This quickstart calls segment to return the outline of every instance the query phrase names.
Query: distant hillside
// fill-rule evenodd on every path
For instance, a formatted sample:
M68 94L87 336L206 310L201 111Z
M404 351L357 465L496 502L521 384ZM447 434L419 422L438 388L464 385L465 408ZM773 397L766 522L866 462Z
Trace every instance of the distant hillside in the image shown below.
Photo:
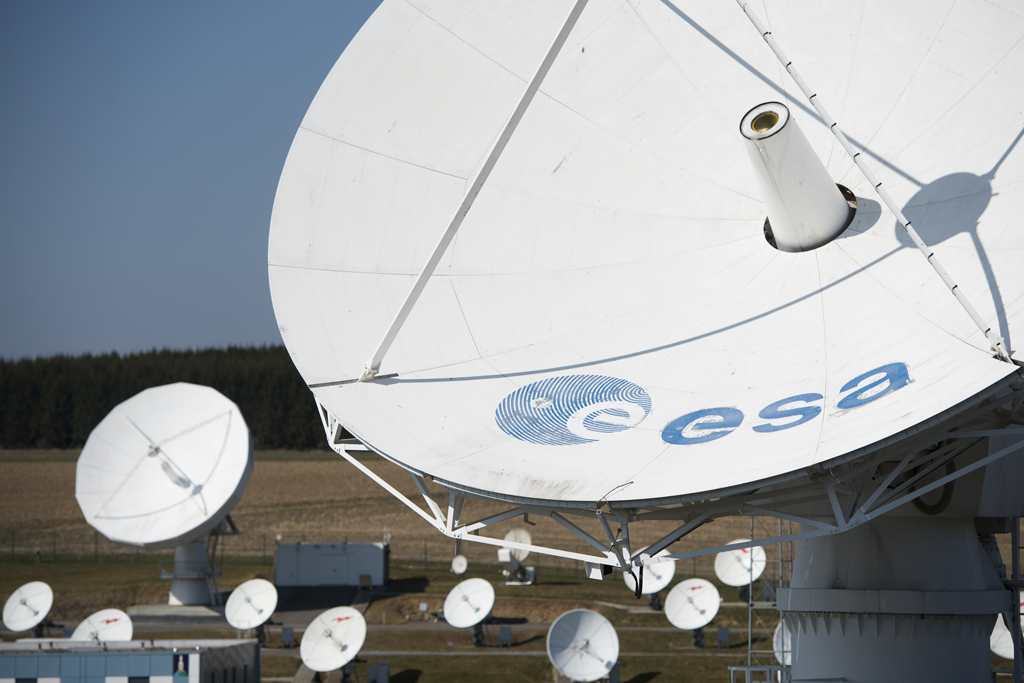
M234 347L193 351L156 351L127 355L111 354L12 360L0 360L0 448L82 448L90 432L114 406L146 388L181 381L211 386L239 405L259 449L306 449L327 447L313 398L282 345L266 347Z

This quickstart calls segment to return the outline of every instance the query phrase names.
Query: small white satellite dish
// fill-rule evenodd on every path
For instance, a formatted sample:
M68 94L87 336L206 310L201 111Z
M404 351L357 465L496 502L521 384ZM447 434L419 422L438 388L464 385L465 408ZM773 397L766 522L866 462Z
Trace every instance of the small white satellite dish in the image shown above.
M3 611L3 623L11 632L21 632L30 630L43 622L52 607L53 599L52 589L45 583L40 581L34 581L23 585L13 592L6 602Z
M1013 638L1001 614L996 619L990 638L990 651L998 656L1012 661L1014 659L1013 644ZM1024 616L1024 603L1021 603L1021 615ZM1022 625L1024 625L1024 618L1022 618Z
M594 681L607 676L617 662L619 654L619 642L616 631L609 621L598 613L588 610L579 609L563 613L550 627L547 637L547 652L550 660L559 673L573 681L587 682Z
M112 541L144 549L158 549L170 547L198 538L214 528L240 500L252 470L252 445L247 427L237 405L212 388L184 383L149 388L115 407L92 431L78 460L76 471L76 498L88 523Z
M94 613L81 622L75 629L70 640L77 641L111 642L122 641L131 641L133 633L133 625L129 615L118 609L105 609Z
M470 578L456 585L449 593L444 602L443 609L445 620L451 625L457 628L468 628L479 624L491 613L495 600L495 592L493 586L483 578Z
M245 582L233 590L228 599L225 606L225 616L230 625L237 629L247 630L259 627L270 619L277 605L278 595L276 588L272 583L266 580L257 578Z
M452 558L451 571L457 575L462 575L468 570L468 561L466 557L460 554Z
M313 671L324 672L337 670L356 657L364 642L366 634L366 624L362 614L349 607L336 607L323 612L312 621L307 628L300 644L300 655L303 663Z
M532 540L531 536L527 530L522 528L514 528L507 533L504 538L505 541L527 545L532 545ZM528 549L510 548L512 555L521 562L529 556L530 552Z
M785 666L791 666L792 662L793 641L790 631L782 620L775 630L773 637L773 653L776 660L781 664Z
M762 546L747 548L739 548L735 550L721 552L716 557L714 566L716 575L724 584L731 586L744 586L759 578L763 572L767 562L766 554ZM732 541L727 545L747 543L750 539L739 539Z
M253 469L253 447L248 428L237 406L213 388L184 383L177 383L147 389L115 407L92 431L76 464L76 497L87 522L111 541L138 548L157 549L177 546L169 604L209 604L212 597L205 577L206 553L203 537L222 523L241 497Z
M647 564L643 565L642 594L646 595L658 593L669 585L675 573L675 562L661 562L663 563ZM623 578L626 585L630 590L636 592L636 582L633 574L623 572ZM667 555L668 551L663 549L657 556Z
M718 591L712 583L704 579L692 578L681 582L674 587L666 599L664 612L671 624L677 628L684 630L692 630L701 628L711 622L717 614L721 603L721 599Z

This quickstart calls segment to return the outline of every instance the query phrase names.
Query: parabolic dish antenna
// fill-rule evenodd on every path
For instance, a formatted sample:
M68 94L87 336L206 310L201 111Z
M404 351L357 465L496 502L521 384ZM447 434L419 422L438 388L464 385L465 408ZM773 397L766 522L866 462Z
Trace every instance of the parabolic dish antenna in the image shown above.
M200 537L220 523L241 498L252 470L252 446L248 429L237 406L212 388L184 383L177 383L147 389L115 407L91 433L78 460L76 475L76 497L88 523L112 541L139 548L160 550Z
M119 609L104 609L90 615L76 627L70 639L76 641L112 642L121 641L131 641L133 633L133 625L130 616Z
M362 614L349 607L336 607L323 612L311 622L304 633L300 646L300 656L304 664L314 671L325 672L337 670L356 657L364 642L366 634L366 624Z
M229 624L237 629L247 630L256 628L270 619L277 605L278 595L276 588L272 583L266 580L257 578L245 582L234 589L228 598L225 607L225 616Z
M676 567L674 562L660 562L662 563L644 564L643 569L642 594L647 595L659 592L668 586L674 576ZM634 576L627 572L623 572L623 578L626 585L630 590L635 592L636 584ZM668 551L661 551L658 556L667 555Z
M670 592L666 600L664 611L666 616L672 625L683 630L692 630L701 628L711 622L717 614L721 603L721 599L718 591L712 583L704 579L694 578L680 582Z
M523 528L514 528L507 532L503 540L526 545L532 545L532 538L529 532ZM509 548L513 557L522 562L529 556L530 552L527 548Z
M605 617L593 611L580 609L564 613L552 624L547 635L547 652L550 660L559 673L573 681L595 681L607 676L618 660L619 642L615 629Z
M460 554L453 557L451 564L451 571L457 575L462 575L468 570L468 561L466 557Z
M472 578L461 582L450 591L445 600L443 607L443 613L446 621L451 625L457 628L469 628L482 622L491 613L495 600L495 592L493 586L483 578Z
M449 488L506 500L574 504L661 504L714 491L751 490L872 452L913 432L923 422L959 415L1005 386L1017 369L996 357L985 327L1007 340L1024 335L1024 231L1005 229L1021 215L1024 156L1017 142L1024 125L1018 99L1024 24L995 3L951 3L925 17L914 2L847 2L814 12L801 2L771 2L771 27L834 116L840 112L847 138L949 272L982 321L980 328L895 221L870 182L803 97L735 2L589 2L573 25L570 2L481 3L385 0L350 43L315 97L292 143L275 197L269 242L269 276L275 314L292 359L324 411L378 453ZM805 254L780 251L765 239L766 207L738 125L753 106L782 99L827 173L857 196L856 214L838 238ZM426 275L418 300L406 299L420 272ZM915 27L892 40L891 26Z
M793 643L792 636L784 621L781 621L773 633L773 653L776 661L785 666L790 666L792 662ZM1011 658L1012 656L1012 643L1011 645Z
M21 632L31 630L46 618L53 604L53 592L49 585L40 581L34 581L23 585L14 591L6 601L3 611L3 623L11 632Z
M763 572L767 562L766 554L763 548L759 546L748 548L740 548L735 550L721 552L716 555L714 567L716 575L724 584L731 586L744 586L758 579ZM732 541L727 545L747 543L750 539L739 539Z
M1013 644L1013 637L1006 625L1002 615L998 615L990 637L990 651L998 656L1012 661L1014 659ZM1022 625L1024 625L1024 603L1021 604Z

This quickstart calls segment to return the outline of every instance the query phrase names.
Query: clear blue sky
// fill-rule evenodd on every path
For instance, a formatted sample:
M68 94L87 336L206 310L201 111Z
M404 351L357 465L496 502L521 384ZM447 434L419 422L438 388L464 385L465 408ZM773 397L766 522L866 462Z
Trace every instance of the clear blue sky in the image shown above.
M271 209L279 175L294 133L324 77L380 0L216 2L71 2L6 0L0 4L0 356L9 358L118 351L280 343L267 282L267 241Z

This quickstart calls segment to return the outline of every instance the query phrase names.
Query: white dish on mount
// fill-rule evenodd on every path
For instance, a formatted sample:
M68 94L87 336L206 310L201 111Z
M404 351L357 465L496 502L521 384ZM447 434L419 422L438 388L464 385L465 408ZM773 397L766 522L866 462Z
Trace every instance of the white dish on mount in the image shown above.
M716 575L724 584L736 587L747 585L758 579L764 571L767 561L766 554L763 548L759 546L728 551L724 551L716 555L714 566ZM732 541L727 545L732 545L749 542L749 539L738 539Z
M237 629L246 630L256 628L270 619L276 607L278 599L278 593L275 586L269 581L257 578L247 581L235 588L229 596L225 606L225 616L229 624Z
M743 491L804 477L810 468L861 456L916 431L921 423L962 413L1004 386L1018 369L993 357L989 342L890 215L865 179L750 26L736 3L588 3L467 213L461 212L469 188L569 14L570 0L527 3L385 0L350 43L318 91L295 136L277 188L269 237L269 279L276 319L294 364L326 412L385 457L446 487L509 501L542 501L587 508L595 502L656 505L714 491ZM924 15L918 2L853 2L812 9L803 2L772 2L771 27L855 146L871 167L986 323L1005 338L1022 335L1024 288L1024 231L1006 229L1022 212L1018 188L1024 178L1024 145L1014 145L1024 120L1014 95L1024 68L1021 26L998 3L946 4ZM765 241L765 209L738 125L752 106L782 98L831 177L859 197L854 221L839 238L804 255L781 252ZM465 217L371 383L357 381L436 246L456 217ZM890 26L917 26L892 40Z
M643 575L642 594L647 595L657 593L669 585L674 576L676 567L675 562L660 562L662 563L645 564L642 569ZM634 593L636 588L634 576L627 572L623 572L623 578L626 585ZM657 556L668 555L669 551L663 549Z
M351 607L344 606L330 609L317 616L307 627L300 644L300 656L304 664L311 669L321 673L337 670L356 657L365 640L366 632L366 625L363 615Z
M131 641L133 633L133 624L128 614L118 609L104 609L90 615L76 627L69 640L80 641L109 642Z
M781 621L773 633L773 653L776 661L785 666L791 666L792 662L793 644L792 636L784 621Z
M491 613L495 600L495 590L489 582L481 578L470 578L456 585L449 593L444 601L443 612L445 620L451 625L457 628L468 628L480 623Z
M704 579L693 578L682 581L671 590L665 602L664 613L672 625L683 630L692 630L701 628L711 622L717 614L721 604L721 599L717 588L710 582Z
M585 682L598 680L607 676L618 660L619 652L619 641L615 629L605 617L590 610L579 609L567 612L559 616L549 629L546 642L548 657L559 673L573 681Z
M991 651L998 656L1008 660L1013 661L1014 657L1013 646L1013 638L1003 619L1002 615L998 615L996 619L990 638L990 647ZM1021 602L1021 620L1023 626L1024 624L1024 602Z
M504 540L525 545L532 545L532 538L529 532L523 528L513 528L504 535ZM522 563L529 556L530 552L527 548L508 548L513 556Z
M217 526L240 499L252 471L252 444L248 429L237 406L213 388L181 383L149 388L115 407L91 433L78 460L76 471L76 497L88 523L112 541L139 548L156 549L171 547L198 538Z
M462 575L468 570L468 561L466 557L460 554L453 557L451 564L451 571L457 575Z
M23 585L14 591L7 600L3 609L3 623L11 632L21 632L31 630L46 618L52 606L54 597L52 590L46 583L39 581L34 581Z

